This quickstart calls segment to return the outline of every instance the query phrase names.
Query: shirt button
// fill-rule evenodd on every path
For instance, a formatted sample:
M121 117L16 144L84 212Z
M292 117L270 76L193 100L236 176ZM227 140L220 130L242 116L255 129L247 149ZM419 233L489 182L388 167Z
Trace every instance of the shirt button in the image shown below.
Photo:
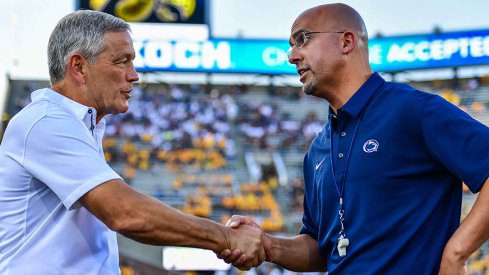
M339 153L338 156L339 158L343 158L344 154L343 156L343 153Z
M342 133L340 134L342 137L346 136L346 132L342 131L344 132L340 132Z
M88 111L89 114L92 114L92 110L90 108Z
M90 130L94 130L94 126L92 126L91 125Z

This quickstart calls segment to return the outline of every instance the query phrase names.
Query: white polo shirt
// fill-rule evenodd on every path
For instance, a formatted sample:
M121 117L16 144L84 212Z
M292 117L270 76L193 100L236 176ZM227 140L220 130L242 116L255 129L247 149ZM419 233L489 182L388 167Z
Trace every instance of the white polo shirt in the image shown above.
M105 161L102 146L102 139L105 126L104 118L96 125L96 111L69 99L50 89L41 89L32 93L32 102L12 118L6 130L0 149L0 274L120 274L116 234L83 207L77 204L78 199L94 187L111 179L121 178Z

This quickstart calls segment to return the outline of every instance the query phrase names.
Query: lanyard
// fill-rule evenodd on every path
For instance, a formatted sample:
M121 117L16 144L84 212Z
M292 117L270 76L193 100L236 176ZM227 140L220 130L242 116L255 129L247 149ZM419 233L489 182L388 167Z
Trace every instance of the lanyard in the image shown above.
M344 216L345 214L343 202L345 181L346 177L347 170L352 149L353 149L353 145L362 116L360 116L354 130L349 148L349 149L346 155L345 166L343 176L341 182L341 187L337 184L334 166L333 145L333 133L331 125L330 128L330 151L331 171L334 185L335 185L339 198L340 209L338 213L341 227L339 234L338 243L338 251L340 256L346 256L346 249L349 245L349 241L346 237L346 233L344 225Z

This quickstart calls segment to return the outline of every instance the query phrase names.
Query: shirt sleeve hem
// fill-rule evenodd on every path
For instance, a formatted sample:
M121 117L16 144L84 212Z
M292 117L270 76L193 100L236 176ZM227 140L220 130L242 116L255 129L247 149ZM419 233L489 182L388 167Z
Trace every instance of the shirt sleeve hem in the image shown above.
M308 229L303 226L300 231L300 234L304 234L308 235L315 240L318 241L318 238L317 233L312 231Z
M101 184L113 179L122 179L115 171L110 171L88 180L79 187L72 192L63 202L63 203L67 209L72 210L80 207L79 203L77 203L80 197L81 197L89 191Z

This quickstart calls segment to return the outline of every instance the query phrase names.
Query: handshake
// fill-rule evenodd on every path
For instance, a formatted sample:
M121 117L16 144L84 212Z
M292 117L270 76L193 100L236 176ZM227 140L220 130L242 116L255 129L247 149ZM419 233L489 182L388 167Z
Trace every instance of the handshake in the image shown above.
M219 259L223 259L226 263L230 263L237 268L241 270L248 270L259 265L264 261L272 262L272 242L269 236L266 235L260 226L249 218L243 216L235 215L227 222L226 226L230 227L228 241L228 247L230 248L222 251L215 251L215 253Z

